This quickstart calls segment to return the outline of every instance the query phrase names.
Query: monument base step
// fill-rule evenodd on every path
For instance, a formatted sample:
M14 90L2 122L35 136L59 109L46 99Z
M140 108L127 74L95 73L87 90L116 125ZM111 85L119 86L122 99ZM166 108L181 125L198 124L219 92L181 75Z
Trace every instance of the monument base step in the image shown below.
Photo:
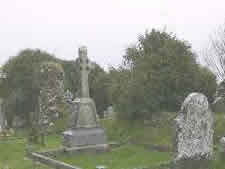
M63 133L63 145L68 148L84 146L95 145L104 145L106 144L106 140L103 128L76 128L74 129L70 129L64 132Z
M106 144L102 144L104 145L94 145L84 146L74 147L68 148L70 147L64 147L63 149L64 153L69 153L71 155L79 153L89 152L100 153L104 152L109 151L109 146Z

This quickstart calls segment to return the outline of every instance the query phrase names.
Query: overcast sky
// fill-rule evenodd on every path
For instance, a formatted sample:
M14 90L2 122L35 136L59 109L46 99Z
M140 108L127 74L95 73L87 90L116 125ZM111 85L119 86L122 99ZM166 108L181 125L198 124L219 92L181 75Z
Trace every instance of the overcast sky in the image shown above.
M194 50L198 52L206 46L210 34L217 29L217 27L225 22L225 0L1 0L0 7L0 64L3 64L10 56L14 56L21 50L27 48L39 48L55 55L60 58L71 60L77 57L77 50L80 45L86 45L88 48L88 53L90 58L105 67L110 65L115 66L120 64L126 47L131 43L136 42L138 35L144 33L146 29L158 28L162 29L166 26L168 31L174 32L180 38L189 41L192 45Z

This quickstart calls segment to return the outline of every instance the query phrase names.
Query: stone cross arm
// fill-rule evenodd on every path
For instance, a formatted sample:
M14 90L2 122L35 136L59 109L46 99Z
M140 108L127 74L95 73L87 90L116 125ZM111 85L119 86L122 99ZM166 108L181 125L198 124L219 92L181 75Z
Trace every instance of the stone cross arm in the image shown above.
M94 63L90 62L87 55L87 48L84 46L79 48L79 59L81 74L81 97L85 98L89 98L89 92L88 77L89 72L90 74L91 69L95 68L94 67Z

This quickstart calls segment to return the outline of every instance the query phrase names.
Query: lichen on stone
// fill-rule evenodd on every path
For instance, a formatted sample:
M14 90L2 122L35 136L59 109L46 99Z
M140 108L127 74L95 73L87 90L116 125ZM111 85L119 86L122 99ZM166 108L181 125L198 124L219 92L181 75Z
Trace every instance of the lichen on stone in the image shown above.
M55 121L57 119L62 115L62 112L60 112L60 105L64 103L63 97L64 93L64 72L62 67L60 64L52 62L47 62L40 65L40 79L39 77L40 82L40 86L39 105L40 119L39 123L44 123L48 124Z
M213 138L214 130L213 128L214 118L208 102L207 97L202 94L198 93L191 93L185 100L182 105L178 115L175 120L176 126L176 156L175 160L190 159L210 159L212 155L213 151Z

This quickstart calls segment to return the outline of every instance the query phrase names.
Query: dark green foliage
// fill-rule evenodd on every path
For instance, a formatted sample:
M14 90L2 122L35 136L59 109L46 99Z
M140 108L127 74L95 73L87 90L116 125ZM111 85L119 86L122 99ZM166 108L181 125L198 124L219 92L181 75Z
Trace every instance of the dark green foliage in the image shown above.
M18 115L26 119L27 123L29 123L30 116L30 112L34 112L36 109L39 92L39 84L36 78L36 73L38 68L40 64L46 61L56 61L55 57L50 55L43 51L27 49L20 52L17 56L13 57L4 65L3 69L7 74L7 78L3 81L1 89L1 95L5 100L5 107L6 113L10 127L12 124L12 120L14 115Z
M97 112L101 117L103 112L111 103L110 98L108 90L110 83L108 74L104 71L104 69L100 67L97 63L94 63L94 69L90 72L89 77L89 79L90 97L93 98L96 104ZM64 69L65 73L65 88L69 89L75 96L75 97L79 97L80 95L80 71L80 67L78 64L78 59L75 61L62 61L62 65Z
M138 43L134 46L127 48L124 58L124 65L118 69L111 70L111 75L113 78L113 83L111 89L113 101L116 105L119 112L123 112L125 114L119 116L125 116L125 118L137 119L138 118L150 118L151 120L153 114L160 111L177 111L186 96L191 92L202 92L212 99L212 94L215 92L216 84L215 76L208 70L199 66L196 61L196 56L191 50L190 45L186 42L178 39L174 36L165 32L157 31L153 29L151 32L147 32L138 38Z
M63 68L65 73L65 88L68 89L77 97L79 96L80 80L80 75L78 61L68 61L60 60L49 54L43 51L37 50L27 49L22 51L17 55L8 60L8 62L4 65L3 69L7 74L7 79L3 80L1 84L0 91L0 95L5 99L4 108L5 109L9 125L10 127L12 124L13 116L18 115L26 120L28 125L31 118L31 112L38 112L38 99L40 88L41 83L44 80L40 78L40 68L41 64L48 62L56 63L61 64ZM108 84L108 77L106 73L99 65L95 64L95 68L90 74L89 78L90 88L91 97L93 97L96 103L98 112L102 113L105 108L110 104L107 86Z
M206 95L207 96L210 103L212 103L214 100L214 96L217 88L216 77L210 70L206 67L199 66L199 69L197 73L196 73L198 78L197 85L197 91L202 93Z
M102 116L103 118L103 111L111 104L111 100L109 94L109 86L111 85L110 82L110 78L109 76L99 65L95 64L95 66L94 70L90 73L89 80L90 91L90 95L94 100L96 104L97 111L101 118Z
M74 97L78 96L78 94L80 79L79 81L80 76L78 62L78 60L75 61L77 62L73 61L61 61L61 63L65 73L65 84L64 84L66 89L68 89L76 96Z

